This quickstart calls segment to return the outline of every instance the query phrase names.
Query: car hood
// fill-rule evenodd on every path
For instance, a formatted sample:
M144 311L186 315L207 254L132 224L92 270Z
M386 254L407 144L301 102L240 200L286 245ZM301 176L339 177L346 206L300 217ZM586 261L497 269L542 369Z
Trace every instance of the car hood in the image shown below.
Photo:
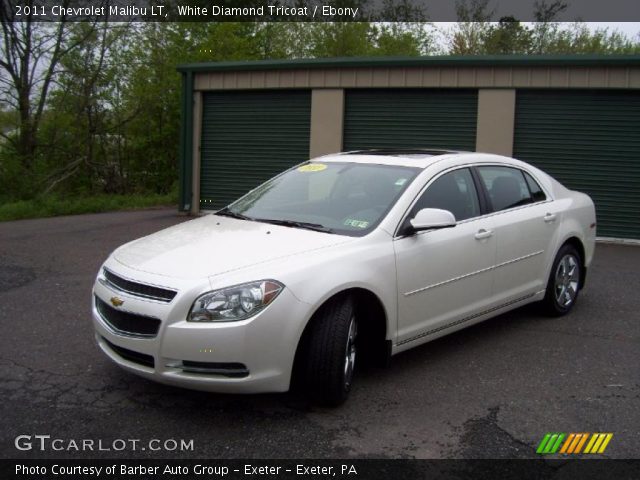
M336 245L350 241L351 237L312 231L303 229L235 219L210 214L169 228L126 244L115 251L113 256L116 261L130 268L153 274L176 278L204 278L278 259Z

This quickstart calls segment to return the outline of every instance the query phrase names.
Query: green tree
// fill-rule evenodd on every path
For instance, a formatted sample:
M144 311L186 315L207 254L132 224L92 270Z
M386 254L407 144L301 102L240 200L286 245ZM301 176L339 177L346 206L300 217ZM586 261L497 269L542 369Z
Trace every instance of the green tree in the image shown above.
M491 25L484 34L482 42L484 53L491 54L518 54L529 53L532 48L532 31L524 26L517 20L513 17L502 17L497 25Z
M374 43L375 33L370 22L358 22L356 23L321 23L309 24L308 30L309 56L322 58L330 57L367 56L372 55L374 51Z
M625 35L617 31L606 28L602 28L594 30L589 29L585 23L578 22L571 24L569 28L559 29L549 36L544 49L544 53L555 54L601 54L605 55L614 54L635 54L640 53L640 43L632 41Z
M109 184L115 158L110 150L115 137L113 131L114 105L110 102L113 91L117 86L118 63L113 57L123 48L122 37L126 33L128 25L103 23L93 26L79 21L70 26L70 37L83 39L80 46L65 56L60 63L61 70L56 83L57 87L52 93L43 127L42 141L48 145L48 153L43 160L42 179L39 190L46 194L65 183L70 190L92 192L100 190L118 191Z
M540 54L546 52L550 41L555 37L560 29L561 24L557 22L558 17L568 8L568 4L562 0L555 0L551 1L545 0L537 0L534 4L534 16L535 22L532 29L531 36L532 41L531 52L535 54Z
M68 23L63 20L54 24L34 22L32 16L23 21L16 21L14 9L6 2L0 2L0 25L2 37L0 44L0 97L8 107L18 112L19 117L18 134L6 139L10 144L19 163L25 171L25 175L30 175L36 161L38 142L38 134L49 94L55 82L59 63L70 53L81 45L85 38L70 38ZM95 24L87 23L89 31ZM33 1L29 0L26 5L33 6ZM68 1L62 3L67 6Z
M484 44L484 40L490 27L490 20L494 12L489 7L490 0L456 0L455 7L458 21L452 35L450 42L451 46L450 53L454 55L476 55L485 53Z

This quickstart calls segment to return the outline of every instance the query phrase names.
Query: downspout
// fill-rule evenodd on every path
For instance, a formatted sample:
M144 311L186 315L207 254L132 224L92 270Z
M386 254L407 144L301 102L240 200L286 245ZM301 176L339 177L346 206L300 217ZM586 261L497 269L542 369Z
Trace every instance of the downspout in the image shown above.
M181 111L180 147L179 198L179 211L190 211L193 198L192 184L193 166L193 146L192 142L193 134L193 72L189 70L182 72Z

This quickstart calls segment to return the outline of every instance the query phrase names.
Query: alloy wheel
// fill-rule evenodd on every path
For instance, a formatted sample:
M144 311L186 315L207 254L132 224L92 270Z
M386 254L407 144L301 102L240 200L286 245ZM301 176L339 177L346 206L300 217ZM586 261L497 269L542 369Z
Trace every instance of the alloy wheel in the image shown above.
M355 365L356 353L357 323L354 315L350 320L345 350L344 371L344 384L345 390L349 389L352 383Z
M573 254L565 254L558 264L555 274L555 282L554 287L556 303L563 308L566 308L572 304L577 296L580 271L578 260Z

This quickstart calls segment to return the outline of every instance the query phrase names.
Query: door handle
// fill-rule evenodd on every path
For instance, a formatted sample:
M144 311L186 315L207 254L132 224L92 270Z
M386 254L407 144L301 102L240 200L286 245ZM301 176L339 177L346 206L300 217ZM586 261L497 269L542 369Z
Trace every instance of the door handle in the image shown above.
M550 213L546 213L546 214L543 218L543 220L547 223L554 222L556 219L556 214Z
M493 231L484 229L481 229L474 235L475 239L480 240L488 238L492 236L493 235Z

